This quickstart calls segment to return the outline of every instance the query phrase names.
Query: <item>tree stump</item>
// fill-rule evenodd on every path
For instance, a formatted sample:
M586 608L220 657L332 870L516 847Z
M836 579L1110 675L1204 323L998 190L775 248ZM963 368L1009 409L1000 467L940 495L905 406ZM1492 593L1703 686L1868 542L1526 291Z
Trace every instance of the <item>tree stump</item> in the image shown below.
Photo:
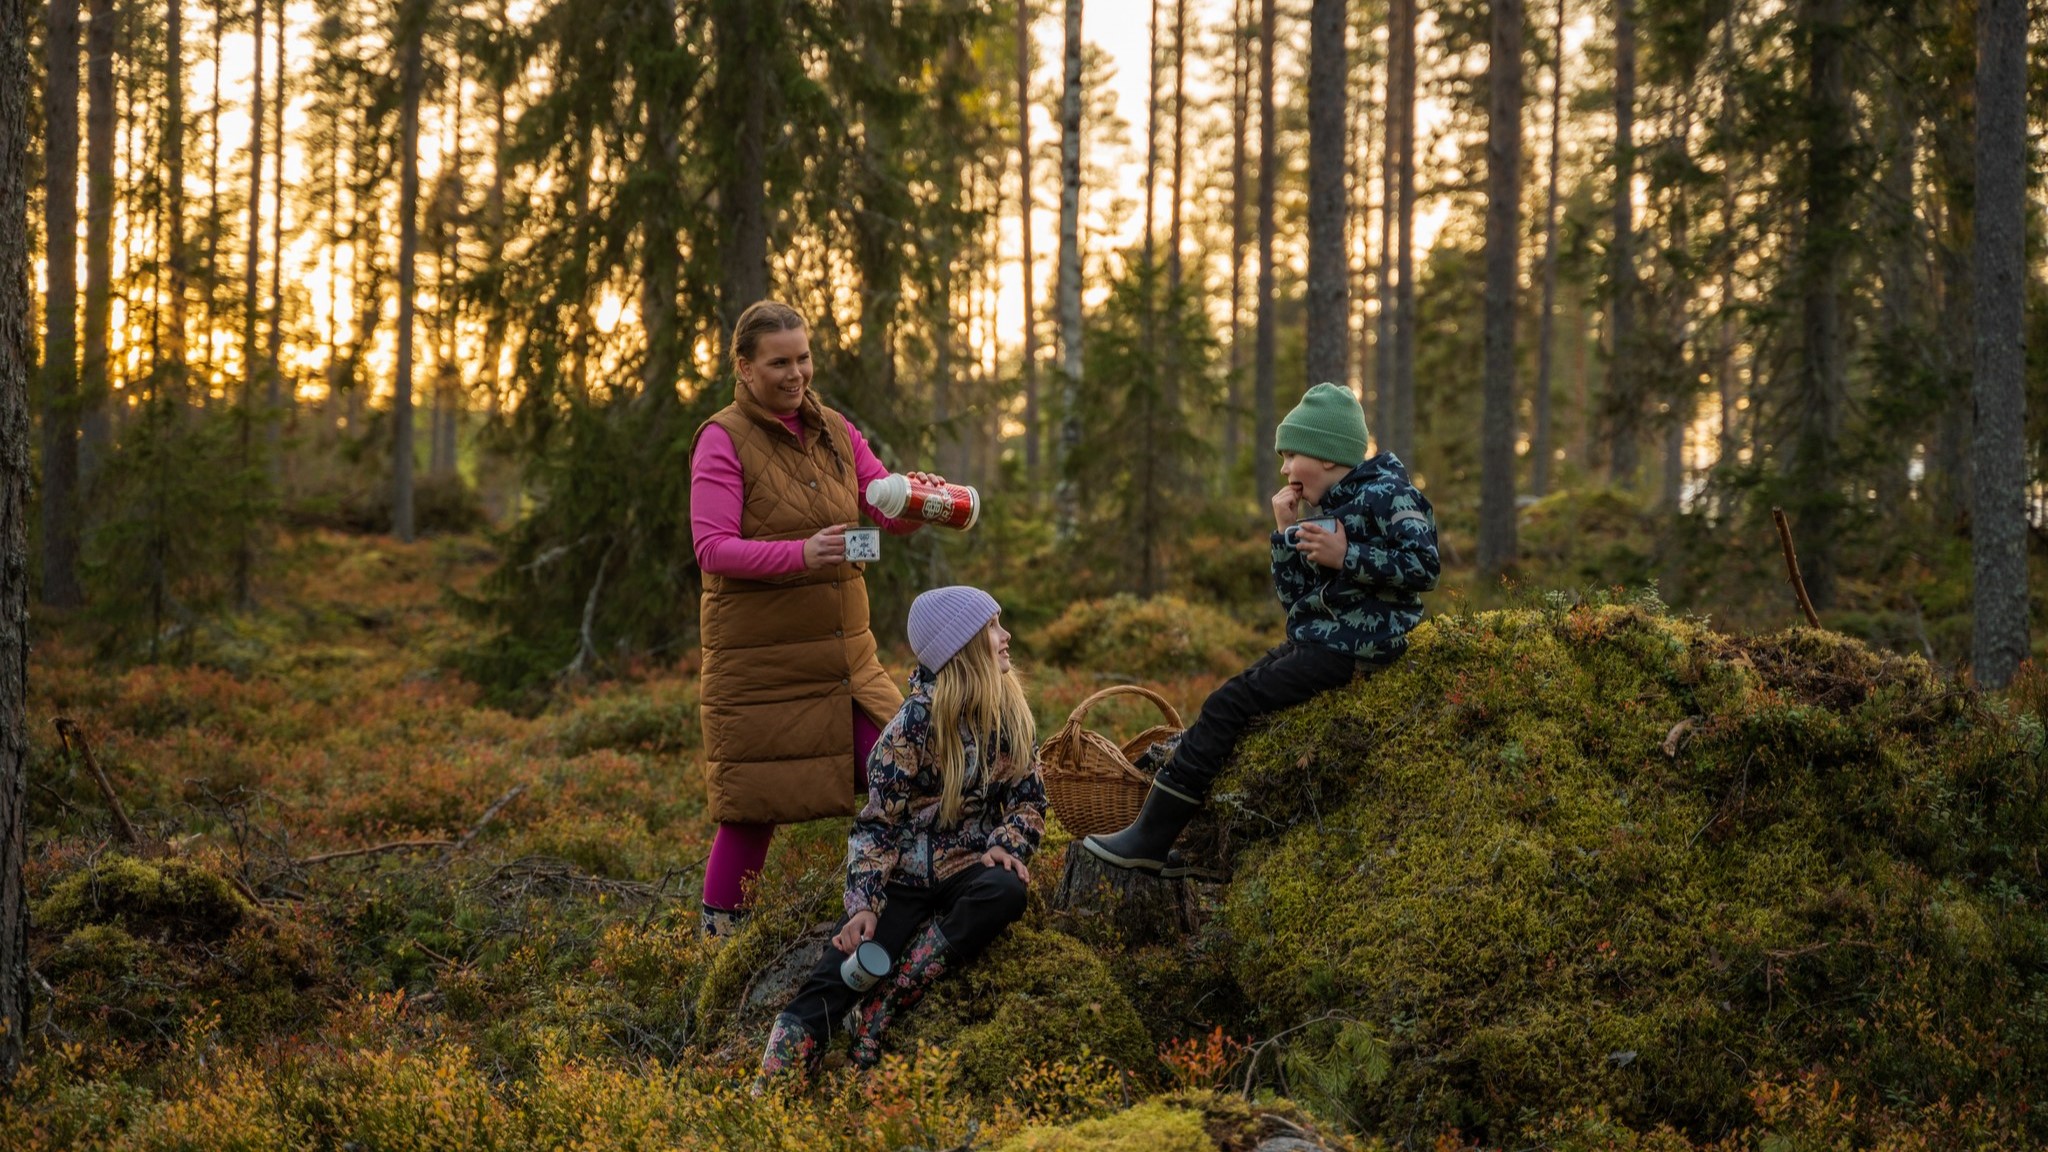
M1053 899L1053 907L1089 936L1112 937L1128 948L1176 940L1196 929L1195 898L1191 882L1185 878L1166 879L1148 872L1111 866L1092 855L1077 841L1067 847L1064 872Z

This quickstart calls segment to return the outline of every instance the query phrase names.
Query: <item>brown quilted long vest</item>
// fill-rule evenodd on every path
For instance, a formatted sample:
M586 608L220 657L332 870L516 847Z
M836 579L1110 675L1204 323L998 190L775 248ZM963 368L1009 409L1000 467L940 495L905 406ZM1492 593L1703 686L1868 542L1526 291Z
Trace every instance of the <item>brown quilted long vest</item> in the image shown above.
M711 818L721 822L794 822L854 813L855 750L852 709L857 705L881 726L891 719L903 700L877 659L861 565L844 563L757 581L705 574L701 618L701 702ZM750 540L797 541L835 523L856 523L860 516L851 442L843 416L812 401L805 406L802 439L740 387L736 401L709 419L730 435L741 466L744 490L741 536Z

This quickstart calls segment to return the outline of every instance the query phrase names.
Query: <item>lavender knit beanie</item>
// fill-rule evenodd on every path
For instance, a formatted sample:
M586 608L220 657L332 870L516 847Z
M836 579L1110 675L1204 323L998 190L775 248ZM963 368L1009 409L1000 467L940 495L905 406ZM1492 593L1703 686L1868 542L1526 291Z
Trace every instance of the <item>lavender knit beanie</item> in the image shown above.
M935 674L981 631L1000 611L999 604L987 593L971 586L949 586L924 592L915 599L910 609L907 628L909 642L920 663Z

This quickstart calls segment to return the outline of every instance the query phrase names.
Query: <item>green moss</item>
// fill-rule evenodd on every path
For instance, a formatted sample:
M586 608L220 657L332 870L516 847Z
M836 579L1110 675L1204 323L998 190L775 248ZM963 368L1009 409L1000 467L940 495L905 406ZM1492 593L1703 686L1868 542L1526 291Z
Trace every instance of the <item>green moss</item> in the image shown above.
M908 1017L903 1036L891 1038L890 1047L900 1051L919 1040L957 1053L962 1086L979 1093L998 1094L1019 1071L1048 1060L1077 1058L1083 1048L1127 1072L1149 1077L1156 1060L1153 1041L1103 957L1072 937L1027 923L1014 924L978 959L941 979L923 1005Z
M36 925L61 932L95 924L116 925L138 935L166 935L176 939L219 940L232 933L249 911L248 904L227 879L192 862L178 859L150 862L115 855L103 857L60 880L32 911Z
M143 963L152 950L149 945L136 939L122 928L111 925L95 924L75 929L65 936L41 967L51 979L60 982L76 974L89 973L116 980L129 976Z
M1216 1152L1218 1145L1209 1137L1201 1112L1182 1109L1155 1099L1106 1117L1084 1120L1065 1127L1031 1127L998 1146L998 1152Z
M1221 845L1234 867L1215 936L1267 1035L1310 1020L1356 1020L1386 1046L1384 1076L1333 1076L1332 1110L1374 1130L1460 1130L1499 1141L1529 1134L1529 1117L1575 1108L1603 1108L1627 1122L1720 1132L1747 1120L1754 1079L1825 1066L1856 1090L1884 1099L1969 1099L1990 1083L2039 1103L2048 1040L2023 1028L2010 1000L2048 963L2048 883L2012 865L2014 846L2039 842L2048 777L2022 725L1963 703L1918 660L1873 653L1855 641L1806 629L1735 640L1637 604L1440 616L1418 629L1410 656L1390 671L1287 712L1248 739L1217 789ZM1280 1046L1283 1067L1326 1070L1341 1054L1335 1025L1304 1029ZM2001 1046L1998 1060L1950 1038L1961 1033ZM1896 1023L1879 1039L1870 1018L1881 1006Z

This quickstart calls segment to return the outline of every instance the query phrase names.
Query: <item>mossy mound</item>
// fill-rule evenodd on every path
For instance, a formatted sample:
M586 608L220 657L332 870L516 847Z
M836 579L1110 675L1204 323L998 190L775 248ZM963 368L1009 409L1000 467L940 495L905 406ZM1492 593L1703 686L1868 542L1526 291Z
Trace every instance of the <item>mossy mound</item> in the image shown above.
M1060 1125L1029 1126L997 1146L997 1152L1250 1152L1277 1136L1294 1138L1290 1147L1334 1149L1353 1146L1341 1138L1316 1132L1304 1116L1284 1101L1273 1101L1256 1107L1237 1096L1218 1092L1192 1091L1154 1097L1119 1112Z
M1608 605L1439 617L1415 632L1411 655L1392 670L1288 713L1246 742L1218 788L1222 846L1236 866L1220 910L1233 970L1266 1036L1315 1020L1281 1056L1294 1078L1331 1084L1330 1103L1368 1131L1462 1131L1505 1142L1570 1109L1600 1109L1626 1123L1716 1134L1756 1121L1751 1086L1823 1066L1849 1090L1907 1108L1992 1096L2040 1118L2048 1066L2048 900L2038 853L2048 822L2048 765L2037 719L2008 717L1940 684L1921 661L1875 654L1852 640L1804 630L1739 641L1644 608Z
M1074 602L1061 616L1029 638L1034 654L1055 666L1084 668L1122 678L1155 679L1202 673L1225 675L1241 669L1265 644L1258 632L1215 608L1193 604L1172 595L1143 600L1125 593L1108 599Z
M903 1052L919 1040L957 1054L961 1084L972 1092L998 1097L1018 1071L1051 1056L1080 1060L1099 1056L1123 1072L1149 1077L1157 1063L1152 1038L1103 956L1069 935L1036 926L1029 920L1010 927L982 956L941 981L918 1010L907 1017L902 1035L889 1038L890 1048Z
M160 935L179 940L221 940L231 934L250 910L247 902L226 878L190 861L178 859L150 862L109 854L59 881L33 909L33 920L39 928L66 932L92 925L115 925L134 935Z

